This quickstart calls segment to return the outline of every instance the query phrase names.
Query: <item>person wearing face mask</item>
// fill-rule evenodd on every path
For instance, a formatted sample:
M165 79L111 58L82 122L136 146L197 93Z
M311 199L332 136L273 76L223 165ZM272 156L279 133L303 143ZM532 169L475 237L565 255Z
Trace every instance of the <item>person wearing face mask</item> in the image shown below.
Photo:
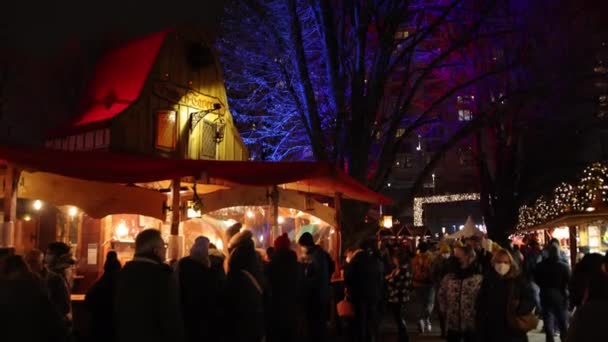
M530 285L521 274L510 253L504 249L496 250L491 261L492 269L486 274L478 297L477 324L480 341L491 342L528 342L527 332L520 329L511 323L516 316L523 316L532 312L535 308L534 295Z
M170 341L183 342L185 338L184 328L179 301L176 281L169 266L165 264L166 254L166 246L158 229L145 229L137 235L135 243L135 255L132 261L128 262L119 273L116 289L114 309L117 339L119 342L134 341L159 342Z
M475 329L476 305L476 301L483 278L479 273L474 261L476 257L474 250L469 246L456 246L454 249L454 257L457 262L457 267L454 267L442 280L439 288L438 295L439 310L444 316L448 342L469 342L476 341Z

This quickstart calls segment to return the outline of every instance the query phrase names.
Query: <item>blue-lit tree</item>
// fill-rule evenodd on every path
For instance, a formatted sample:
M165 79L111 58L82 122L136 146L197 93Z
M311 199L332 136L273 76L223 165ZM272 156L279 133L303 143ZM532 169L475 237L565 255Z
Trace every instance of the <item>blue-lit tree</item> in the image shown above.
M227 8L220 45L232 110L244 138L258 159L310 159L331 161L347 169L348 173L376 190L381 189L388 178L402 143L412 135L430 132L433 126L441 123L442 112L451 109L457 94L464 92L470 94L481 80L498 82L502 73L518 65L517 58L508 59L507 63L490 64L495 40L513 34L511 16L516 15L494 1L458 0L386 0L368 1L242 0L232 2ZM457 133L461 135L477 125L475 119Z
M510 33L505 29L497 30L489 18L495 14L494 2L457 0L413 1L359 1L349 2L286 0L248 0L234 2L227 8L220 45L230 98L230 104L244 137L257 153L255 158L280 159L303 159L330 160L347 167L350 174L379 190L387 177L400 144L411 134L418 134L420 129L438 122L438 115L444 103L459 91L470 88L477 81L497 74L509 67L502 65L498 68L482 69L474 65L478 48L492 38ZM405 127L405 134L396 133Z

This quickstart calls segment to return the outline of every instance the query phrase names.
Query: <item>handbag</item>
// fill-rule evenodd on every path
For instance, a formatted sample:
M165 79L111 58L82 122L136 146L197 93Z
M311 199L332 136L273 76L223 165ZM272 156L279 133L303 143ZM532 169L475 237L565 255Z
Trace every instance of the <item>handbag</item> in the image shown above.
M527 333L537 328L539 323L539 320L535 312L535 307L529 312L525 314L521 315L517 314L517 309L519 306L519 300L515 299L513 287L512 284L511 289L509 296L507 307L507 311L506 315L508 323L512 329L523 333Z
M351 318L355 316L354 308L352 303L349 299L348 293L345 289L344 299L337 303L336 307L338 316L342 318Z

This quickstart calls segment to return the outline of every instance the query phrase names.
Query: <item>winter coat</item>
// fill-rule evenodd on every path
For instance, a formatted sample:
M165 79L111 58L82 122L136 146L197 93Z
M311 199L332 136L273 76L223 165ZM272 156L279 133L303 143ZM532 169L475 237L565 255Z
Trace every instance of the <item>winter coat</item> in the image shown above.
M226 279L226 275L224 267L225 256L220 250L214 249L209 249L209 258L212 270L220 277L220 282L224 283Z
M492 270L493 266L491 261L493 256L492 253L482 248L480 251L476 251L476 259L474 263L476 268L476 272L480 273L484 275Z
M375 257L364 251L356 252L346 269L344 282L349 294L351 300L355 303L359 302L371 304L379 303L382 297L382 290L384 281L383 276L381 262Z
M515 330L508 322L507 315L510 310L506 307L513 304L512 300L519 303L512 314L523 315L531 312L535 308L534 295L530 283L522 277L518 277L511 279L501 277L493 270L485 275L478 298L477 321L477 326L481 341L488 342L523 342L528 341L525 333Z
M108 342L112 342L116 340L116 336L114 320L114 299L116 286L119 270L106 272L102 276L91 288L87 293L85 299L85 306L91 315L90 335L93 341Z
M56 270L44 269L43 275L43 279L49 298L59 314L63 317L66 322L71 320L69 319L72 310L71 305L71 292L69 283L66 278L63 270Z
M218 298L221 293L223 285L221 275L215 270L189 257L185 257L180 260L176 267L176 274L179 284L180 301L186 336L188 341L196 341L213 340L217 339L217 320Z
M477 297L482 283L483 277L472 268L464 270L460 269L456 272L451 273L445 276L440 285L438 295L438 302L440 310L446 316L446 327L448 331L463 332L470 332L475 330L476 306Z
M387 277L388 302L398 304L404 304L409 301L413 283L412 280L412 275L410 265L406 263L395 270Z
M157 261L152 258L137 256L131 262L127 263L120 273L116 289L115 306L116 328L118 341L123 342L143 341L150 342L185 342L184 329L177 292L177 286L170 267Z
M229 263L229 269L226 280L226 284L222 298L223 319L223 329L226 335L225 342L259 342L263 340L266 334L265 301L267 292L261 269L259 257L252 243L234 249L231 253Z
M278 250L271 261L267 266L267 272L266 276L272 292L270 302L269 322L270 326L269 337L271 341L282 341L283 336L292 336L296 333L298 316L300 311L299 305L301 298L301 283L303 275L301 266L297 260L297 255L291 250Z
M567 336L566 342L608 341L608 333L605 328L604 325L608 316L608 300L598 300L596 301L591 301L581 306L575 313L570 324Z
M432 286L432 265L434 261L432 253L428 252L417 254L412 261L413 283L414 287L428 287Z
M436 256L433 262L431 271L433 283L437 289L440 286L442 279L454 269L458 267L457 261L454 257L444 258L440 256Z
M320 246L314 246L309 248L303 261L304 273L304 289L305 301L313 301L316 303L326 303L329 301L330 293L330 277L327 258L325 253Z
M67 341L67 328L62 317L51 303L45 290L39 280L33 278L16 280L0 279L0 331L2 341L37 342L60 342Z
M541 307L567 308L568 293L568 289L570 278L570 271L568 266L556 259L545 259L538 265L534 275L535 275L535 281L540 288Z

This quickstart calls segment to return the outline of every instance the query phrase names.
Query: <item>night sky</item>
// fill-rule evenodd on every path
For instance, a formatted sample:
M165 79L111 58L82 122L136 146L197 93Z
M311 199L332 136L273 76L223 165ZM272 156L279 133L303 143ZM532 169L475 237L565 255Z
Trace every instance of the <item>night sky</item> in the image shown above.
M3 3L0 19L0 106L0 140L22 144L37 144L43 142L45 130L62 124L76 112L81 92L99 56L110 47L148 33L179 25L196 24L208 32L217 32L224 4L223 0L204 1L138 1L132 0L120 1L114 0L94 2L69 0L57 2L33 2Z
M211 28L217 27L225 0L213 0L141 1L132 0L82 1L69 0L65 1L49 2L43 1L3 2L0 23L0 30L4 44L3 48L14 47L29 53L42 54L56 52L66 42L72 40L95 40L112 32L122 35L127 34L136 35L159 30L169 26L177 25L194 21Z

